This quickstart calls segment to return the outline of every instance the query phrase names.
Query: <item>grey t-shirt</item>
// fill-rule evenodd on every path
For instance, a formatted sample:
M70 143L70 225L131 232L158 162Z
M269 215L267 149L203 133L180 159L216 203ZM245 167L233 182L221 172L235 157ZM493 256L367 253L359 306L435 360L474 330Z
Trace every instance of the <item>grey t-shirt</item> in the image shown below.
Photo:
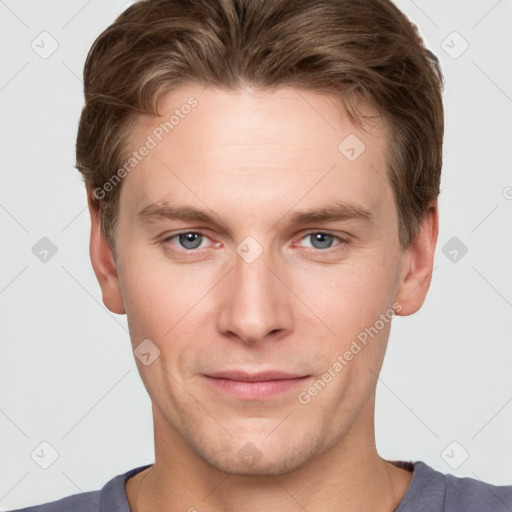
M414 462L393 461L394 464L414 472L412 480L407 490L395 512L512 512L512 485L502 486L496 486L471 478L461 478L439 472L421 461ZM17 510L11 512L131 512L125 491L125 482L134 475L150 466L146 465L131 470L110 480L101 490L77 494L49 503Z

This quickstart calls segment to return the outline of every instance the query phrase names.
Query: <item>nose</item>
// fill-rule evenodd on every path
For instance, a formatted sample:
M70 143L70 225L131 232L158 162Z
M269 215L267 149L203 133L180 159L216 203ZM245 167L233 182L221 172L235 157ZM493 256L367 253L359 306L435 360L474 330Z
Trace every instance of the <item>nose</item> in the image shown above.
M218 329L223 335L235 338L246 344L257 344L269 339L275 339L291 332L293 317L293 294L287 287L282 265L278 269L272 262L269 251L265 250L253 261L247 260L237 254L234 257L234 267L228 274L223 282L221 292L223 296L219 302Z

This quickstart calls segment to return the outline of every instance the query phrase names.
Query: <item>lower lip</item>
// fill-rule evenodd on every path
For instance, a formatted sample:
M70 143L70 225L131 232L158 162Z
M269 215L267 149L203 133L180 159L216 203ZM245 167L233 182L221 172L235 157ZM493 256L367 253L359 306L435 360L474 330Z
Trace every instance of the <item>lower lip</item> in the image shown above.
M217 390L223 393L228 394L237 398L249 400L262 400L270 398L303 385L309 378L308 376L299 378L278 380L252 382L231 380L230 379L216 378L205 376L210 385Z

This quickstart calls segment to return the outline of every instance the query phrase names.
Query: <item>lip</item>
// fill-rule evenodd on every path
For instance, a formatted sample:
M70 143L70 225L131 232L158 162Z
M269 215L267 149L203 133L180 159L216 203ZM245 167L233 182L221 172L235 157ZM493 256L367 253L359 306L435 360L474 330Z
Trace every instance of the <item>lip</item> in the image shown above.
M225 371L223 372L216 372L203 375L210 386L218 392L230 395L236 398L248 400L263 400L271 398L284 393L304 384L305 381L312 376L306 375L293 374L280 371L267 371L250 374L242 371Z
M243 382L255 382L279 380L287 380L305 377L303 376L305 375L288 373L280 371L274 371L272 370L255 373L249 373L237 370L217 372L206 374L207 377L223 379L226 379Z

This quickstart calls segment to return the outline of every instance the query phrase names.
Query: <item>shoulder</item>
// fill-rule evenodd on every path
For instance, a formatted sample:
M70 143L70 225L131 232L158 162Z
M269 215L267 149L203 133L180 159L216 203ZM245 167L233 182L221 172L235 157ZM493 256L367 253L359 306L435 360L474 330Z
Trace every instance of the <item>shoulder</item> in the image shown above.
M446 512L454 511L475 512L510 512L512 509L512 485L500 486L490 484L477 479L465 477L456 477L452 475L446 475L446 491L445 500Z
M512 512L512 485L499 486L490 484L475 478L461 477L442 473L422 461L416 461L414 465L414 475L410 486L396 512L405 512L411 510L427 510L431 512Z
M128 479L147 468L151 466L148 464L130 470L123 474L116 476L106 483L101 490L91 491L72 495L52 502L20 509L12 510L9 512L110 512L114 511L121 512L130 512L130 507L126 495L125 488L125 484Z
M83 493L73 495L48 503L10 511L13 512L67 512L71 511L76 512L98 512L100 509L100 491L93 491L89 492Z

